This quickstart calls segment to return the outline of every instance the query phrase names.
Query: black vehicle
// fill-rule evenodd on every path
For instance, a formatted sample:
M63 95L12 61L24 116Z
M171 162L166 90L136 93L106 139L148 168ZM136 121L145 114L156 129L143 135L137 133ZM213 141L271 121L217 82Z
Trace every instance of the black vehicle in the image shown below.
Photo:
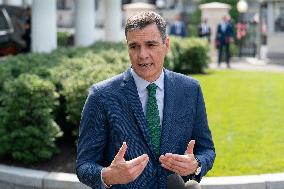
M26 9L21 7L12 6L4 5L0 5L0 56L3 56L11 54L16 54L23 51L26 47L26 43L23 37L25 35L26 31L26 26L27 18Z

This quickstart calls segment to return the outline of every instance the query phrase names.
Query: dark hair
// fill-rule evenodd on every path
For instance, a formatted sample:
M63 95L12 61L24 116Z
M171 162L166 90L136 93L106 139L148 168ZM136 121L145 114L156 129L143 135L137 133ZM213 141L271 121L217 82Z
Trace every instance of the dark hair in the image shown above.
M127 37L128 30L129 31L135 30L137 29L141 29L147 26L152 24L156 24L160 32L162 39L162 40L164 43L167 36L166 31L166 23L164 19L158 14L152 11L148 11L146 12L142 12L132 16L129 18L127 20L125 27L125 36Z

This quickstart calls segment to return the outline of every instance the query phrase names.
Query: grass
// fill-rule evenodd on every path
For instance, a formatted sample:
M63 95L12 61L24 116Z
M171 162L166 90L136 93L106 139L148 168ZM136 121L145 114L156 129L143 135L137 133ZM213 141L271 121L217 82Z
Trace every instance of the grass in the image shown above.
M284 172L284 73L260 72L237 71L231 70L225 70L223 71L212 71L208 74L204 75L193 75L193 77L198 79L201 83L206 105L209 123L215 144L217 157L213 168L208 174L208 176L219 176L246 175L268 173Z

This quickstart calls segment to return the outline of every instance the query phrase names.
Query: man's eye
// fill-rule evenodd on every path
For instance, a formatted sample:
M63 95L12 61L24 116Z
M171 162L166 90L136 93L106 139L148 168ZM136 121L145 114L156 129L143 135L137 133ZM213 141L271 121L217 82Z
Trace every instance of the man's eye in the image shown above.
M129 49L135 49L137 47L134 45L130 46L129 45Z

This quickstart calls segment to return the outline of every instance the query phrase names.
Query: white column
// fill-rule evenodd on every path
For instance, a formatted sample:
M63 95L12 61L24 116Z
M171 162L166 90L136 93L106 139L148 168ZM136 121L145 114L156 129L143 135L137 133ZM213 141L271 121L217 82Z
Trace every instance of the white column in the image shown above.
M267 13L267 21L268 33L270 36L273 32L274 34L274 9L275 11L274 3L270 2L268 2Z
M32 9L32 51L35 52L46 52L48 53L57 48L57 38L56 17L56 0L33 0Z
M121 0L106 0L105 3L106 3L105 8L106 8L105 15L105 39L108 41L112 41L117 42L115 41L120 41L123 39L122 28L122 17L121 4Z
M3 0L0 0L0 5L2 5L3 4Z
M8 5L21 6L22 6L22 2L23 4L22 0L8 0L7 3Z
M76 4L75 27L75 45L78 46L88 46L92 44L95 40L95 1L93 0L76 0Z

